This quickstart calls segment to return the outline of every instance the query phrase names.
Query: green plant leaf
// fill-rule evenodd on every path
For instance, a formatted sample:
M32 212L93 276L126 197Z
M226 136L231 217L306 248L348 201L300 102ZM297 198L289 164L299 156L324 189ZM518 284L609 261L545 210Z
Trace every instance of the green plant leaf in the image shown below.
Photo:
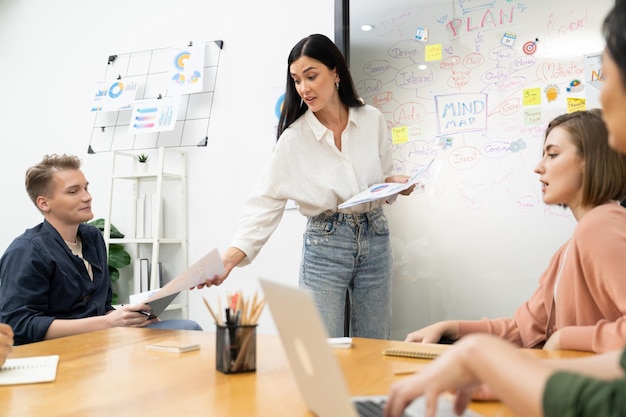
M117 282L119 279L120 274L118 269L114 267L110 266L109 267L109 273L112 284L113 283Z
M131 262L131 255L126 251L122 245L118 244L109 244L109 255L108 260L109 276L112 284L118 281L120 276L119 269L128 266ZM105 220L101 218L87 223L99 229L102 233L104 232ZM110 238L124 238L124 236L112 223L110 226ZM117 293L113 292L112 297L112 304L117 304L119 297Z
M102 232L104 232L104 228L105 220L101 218L92 221L86 224L88 224L96 227ZM110 237L113 238L123 238L126 236L120 232L113 224L111 224L110 229Z
M109 255L108 264L115 268L122 268L127 266L131 264L131 259L130 254L126 251L122 245L116 244L109 244Z

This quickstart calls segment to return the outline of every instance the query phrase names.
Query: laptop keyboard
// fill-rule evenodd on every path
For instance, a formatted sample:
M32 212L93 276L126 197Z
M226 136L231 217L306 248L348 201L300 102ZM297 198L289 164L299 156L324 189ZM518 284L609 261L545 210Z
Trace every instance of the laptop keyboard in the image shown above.
M355 404L359 417L383 417L383 410L385 405L385 401L361 400L355 402Z
M359 397L353 397L353 401L359 417L382 417L384 408L386 403L386 396L373 396L373 398ZM406 408L401 416L405 417L422 417L426 415L425 406L425 397L422 396L417 399ZM441 417L459 417L454 410L454 403L443 396L439 396L437 406L436 416ZM481 417L468 408L461 416L470 417Z

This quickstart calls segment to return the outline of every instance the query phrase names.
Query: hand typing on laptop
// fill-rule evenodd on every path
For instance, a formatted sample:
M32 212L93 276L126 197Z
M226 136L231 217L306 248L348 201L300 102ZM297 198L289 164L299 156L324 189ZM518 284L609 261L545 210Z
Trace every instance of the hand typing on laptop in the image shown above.
M384 417L400 417L407 406L417 398L423 397L426 402L426 417L435 417L438 397L442 394L450 392L455 393L454 408L455 413L460 414L465 411L476 393L484 393L485 384L489 385L496 397L512 407L517 415L541 415L541 400L531 401L532 397L539 400L543 385L529 378L541 372L539 361L521 352L514 346L491 335L483 334L473 334L463 338L438 358L419 372L396 383L391 387L385 408ZM514 369L503 365L517 364Z

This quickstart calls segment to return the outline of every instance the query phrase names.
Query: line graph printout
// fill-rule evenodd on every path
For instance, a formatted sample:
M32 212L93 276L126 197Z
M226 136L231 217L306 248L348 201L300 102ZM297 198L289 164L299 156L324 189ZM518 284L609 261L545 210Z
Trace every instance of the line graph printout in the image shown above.
M134 101L129 105L114 107L110 99L101 98L101 109L94 109L94 102L91 108L94 117L93 126L88 149L88 153L168 147L205 146L208 139L208 133L219 61L223 42L219 40L191 45L186 48L164 48L131 52L109 56L105 71L101 79L117 86L111 89L107 82L97 84L95 92L104 94L105 89L119 95L122 88L132 87L134 91ZM151 128L137 123L134 105L146 106L146 100L163 100L158 107L160 128Z

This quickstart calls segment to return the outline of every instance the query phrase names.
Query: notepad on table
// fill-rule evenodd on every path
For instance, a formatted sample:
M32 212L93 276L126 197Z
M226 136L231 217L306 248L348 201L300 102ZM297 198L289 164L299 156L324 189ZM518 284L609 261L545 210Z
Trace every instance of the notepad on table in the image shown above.
M387 348L383 350L383 355L406 357L422 359L434 359L440 355L451 346L448 345L424 343L403 342L403 343Z
M146 345L146 349L154 351L163 352L182 353L186 352L200 349L200 345L197 343L182 343L178 341L172 340L166 340L158 343Z
M22 358L7 359L5 363L0 369L0 385L7 385L24 384L46 382L54 381L56 379L57 367L59 360L59 355L51 355L49 356L38 356Z
M336 337L334 338L327 338L327 342L331 347L336 348L351 348L352 346L352 338L350 337Z

